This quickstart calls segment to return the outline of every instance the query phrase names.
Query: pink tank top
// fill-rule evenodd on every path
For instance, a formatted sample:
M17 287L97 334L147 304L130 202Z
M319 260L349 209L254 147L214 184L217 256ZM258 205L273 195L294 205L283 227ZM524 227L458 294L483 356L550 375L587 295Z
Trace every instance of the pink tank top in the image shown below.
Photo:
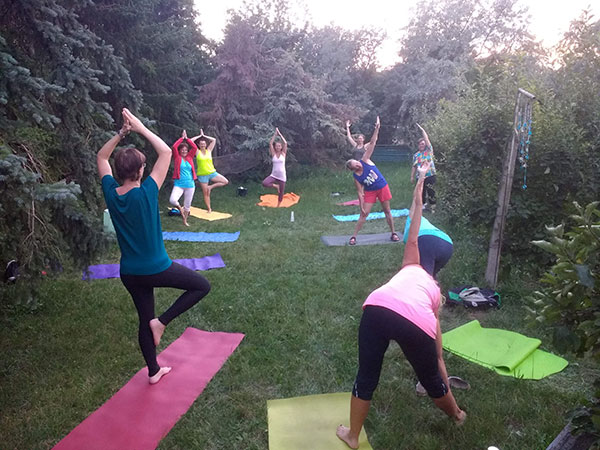
M441 291L436 282L420 265L413 264L402 268L389 282L372 292L363 304L363 309L370 305L383 307L393 311L407 319L416 325L435 340L437 332L437 321L436 314L439 308Z
M276 179L282 181L286 181L285 157L285 156L282 152L279 158L275 155L273 155L272 160L272 166L273 164L271 176Z

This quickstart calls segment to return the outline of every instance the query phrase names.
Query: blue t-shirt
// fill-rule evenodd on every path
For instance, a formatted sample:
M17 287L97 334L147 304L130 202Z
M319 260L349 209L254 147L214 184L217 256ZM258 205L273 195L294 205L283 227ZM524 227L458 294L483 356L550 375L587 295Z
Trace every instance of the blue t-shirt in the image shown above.
M191 164L182 158L180 166L180 175L179 179L174 180L174 186L182 188L194 188L195 186L193 177L192 168Z
M170 267L172 263L166 252L164 245L158 206L158 186L150 175L139 187L132 189L123 195L119 195L115 189L120 186L111 175L105 175L102 179L102 188L107 206L114 226L121 251L120 272L129 275L150 275L162 272Z
M430 235L438 237L446 241L451 244L453 243L450 237L444 232L436 227L424 217L422 216L418 236ZM407 217L406 223L404 231L404 243L407 242L409 230L411 222L411 218Z
M361 160L360 161L363 168L363 172L360 176L355 173L353 174L355 179L364 186L365 191L375 191L381 189L387 185L387 182L381 173L375 165L371 165Z

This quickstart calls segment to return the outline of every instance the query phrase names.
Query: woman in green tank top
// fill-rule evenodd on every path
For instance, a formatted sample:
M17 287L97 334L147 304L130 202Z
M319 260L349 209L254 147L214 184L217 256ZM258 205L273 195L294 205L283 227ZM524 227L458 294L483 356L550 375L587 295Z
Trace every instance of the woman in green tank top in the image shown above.
M213 164L212 156L212 152L215 146L216 138L205 135L202 129L200 135L193 137L192 141L196 143L198 150L196 155L197 167L197 178L200 184L208 213L212 212L210 195L213 188L227 185L229 182L227 178L217 172Z

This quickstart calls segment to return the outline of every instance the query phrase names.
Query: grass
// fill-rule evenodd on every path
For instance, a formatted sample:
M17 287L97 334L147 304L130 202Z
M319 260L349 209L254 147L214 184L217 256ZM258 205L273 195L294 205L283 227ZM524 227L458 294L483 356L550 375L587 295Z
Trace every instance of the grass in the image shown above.
M355 197L349 173L299 168L291 172L287 189L302 195L300 203L289 209L265 209L254 206L263 190L257 182L247 183L248 197L236 197L235 184L213 191L213 209L234 214L231 219L207 223L190 217L190 231L242 231L236 243L165 243L171 258L197 257L220 252L228 267L204 273L214 287L207 298L168 327L161 348L173 341L189 326L212 331L244 332L246 338L188 411L161 443L159 449L266 449L268 445L266 400L321 393L350 391L357 368L357 332L363 299L399 269L403 246L324 247L318 238L324 234L350 234L355 223L337 223L330 214L355 213L355 208L335 206L335 202ZM0 342L4 350L0 376L0 447L6 449L43 449L50 448L120 388L144 364L136 340L137 317L130 298L119 279L82 282L76 273L45 282L40 298L41 306L34 314L19 313L3 314L0 320ZM455 393L460 404L470 415L464 427L458 429L427 399L414 395L414 374L395 343L388 351L380 384L365 426L374 449L481 449L493 444L503 449L544 449L564 426L564 413L581 402L589 391L589 381L597 371L592 364L582 360L546 380L530 381L505 378L446 352L448 371L471 381L472 391ZM526 272L500 285L504 305L502 310L476 313L462 309L444 309L441 326L445 331L477 317L483 325L514 330L550 342L545 330L525 327L522 290L531 283ZM480 282L485 265L485 247L470 231L442 224L455 239L455 256L441 274L442 288ZM393 191L392 207L407 207L411 194L408 167L381 165ZM157 312L165 309L176 296L175 290L157 290ZM185 230L179 219L163 215L163 229L173 231ZM364 233L388 231L384 220L366 222ZM115 247L98 262L118 262L118 251ZM160 200L166 212L168 187ZM404 219L395 219L398 230L403 231ZM193 204L202 206L200 191ZM295 222L290 224L290 210L295 212ZM332 192L346 192L339 197L330 197Z

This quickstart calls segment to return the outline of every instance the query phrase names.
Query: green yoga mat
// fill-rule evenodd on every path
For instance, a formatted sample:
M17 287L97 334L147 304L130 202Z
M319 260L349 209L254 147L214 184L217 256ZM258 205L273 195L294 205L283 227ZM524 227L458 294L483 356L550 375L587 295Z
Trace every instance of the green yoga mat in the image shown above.
M477 319L443 334L443 348L468 360L493 370L502 375L518 378L538 380L561 371L569 364L565 359L539 349L541 340L527 337L515 332L500 329L482 328Z
M336 429L341 423L349 427L350 393L333 393L267 401L268 417L269 450L348 450L348 446L336 436ZM359 437L360 450L372 450L363 428Z

